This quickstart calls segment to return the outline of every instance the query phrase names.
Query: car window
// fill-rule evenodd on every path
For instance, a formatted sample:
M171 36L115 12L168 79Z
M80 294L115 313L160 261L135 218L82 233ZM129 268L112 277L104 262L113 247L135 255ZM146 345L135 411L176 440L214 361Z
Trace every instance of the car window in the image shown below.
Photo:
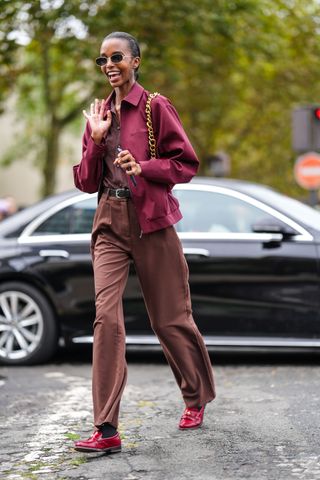
M35 230L32 235L55 235L59 234L63 235L68 234L78 234L89 233L91 232L93 220L96 208L96 198L90 198L75 203L62 209L55 213L38 226Z
M312 228L320 229L320 211L295 199L282 194L266 186L253 184L246 184L244 190L250 195L267 202L271 205L298 221L302 221L308 226Z
M179 200L183 218L177 225L177 232L201 232L224 233L253 233L252 225L261 221L275 220L273 216L261 209L250 204L245 201L223 193L192 190L175 190L175 194ZM277 218L277 224L281 223Z
M34 220L38 216L52 207L57 204L57 195L53 195L42 200L31 206L26 207L20 210L16 213L8 217L0 222L0 237L9 238L14 238L19 236L30 222ZM74 194L71 192L66 192L62 195L66 196L59 201L66 200L70 195L70 197Z

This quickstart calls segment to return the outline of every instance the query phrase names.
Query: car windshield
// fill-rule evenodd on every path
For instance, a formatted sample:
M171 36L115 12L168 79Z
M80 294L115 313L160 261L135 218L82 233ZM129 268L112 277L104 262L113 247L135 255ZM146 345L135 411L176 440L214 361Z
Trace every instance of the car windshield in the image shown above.
M251 195L257 199L265 202L276 209L279 210L298 222L302 222L307 226L314 228L320 231L320 212L313 208L299 201L275 191L270 188L262 186L246 184L243 190L248 194Z

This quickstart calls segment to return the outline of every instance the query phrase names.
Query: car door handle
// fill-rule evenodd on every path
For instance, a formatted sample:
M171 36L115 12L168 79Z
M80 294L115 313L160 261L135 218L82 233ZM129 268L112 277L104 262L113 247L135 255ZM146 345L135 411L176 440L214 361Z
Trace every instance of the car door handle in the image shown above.
M283 235L281 234L269 234L265 240L263 240L262 245L263 249L272 249L281 247L283 240Z
M71 255L65 250L40 250L39 253L40 256L45 258L48 257L58 257L67 258Z
M210 257L210 253L209 250L201 248L183 248L183 252L185 256L197 256L206 257Z

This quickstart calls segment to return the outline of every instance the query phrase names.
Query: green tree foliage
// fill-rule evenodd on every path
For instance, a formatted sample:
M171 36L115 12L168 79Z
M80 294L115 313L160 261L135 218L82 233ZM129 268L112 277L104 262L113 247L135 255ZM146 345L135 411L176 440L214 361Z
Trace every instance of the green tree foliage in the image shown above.
M183 0L179 2L171 0L58 0L40 0L34 1L0 0L0 101L5 107L8 91L14 91L18 97L19 114L26 120L26 136L22 141L35 152L44 178L43 195L54 190L61 132L68 126L81 118L81 110L92 98L106 96L109 90L103 77L92 61L98 54L101 41L109 32L116 30L128 31L139 38L142 48L141 82L152 91L156 90L169 97L176 106L202 162L201 167L202 173L207 173L206 157L218 150L225 150L232 158L232 176L265 182L292 193L300 193L293 180L292 170L294 155L291 149L291 110L297 104L314 102L320 98L318 81L319 61L319 0Z
M19 113L26 121L26 130L25 135L13 151L14 154L19 153L19 148L24 151L32 149L43 174L43 196L54 191L56 170L59 156L59 144L61 133L65 127L79 116L83 106L93 95L95 80L90 59L93 48L91 37L87 35L87 26L85 22L96 14L96 2L89 1L82 4L74 0L46 0L27 2L26 1L1 1L1 24L5 25L4 34L5 47L3 54L3 65L14 81L5 83L6 90L12 89L17 95ZM11 56L7 53L11 47ZM11 43L15 39L15 47Z

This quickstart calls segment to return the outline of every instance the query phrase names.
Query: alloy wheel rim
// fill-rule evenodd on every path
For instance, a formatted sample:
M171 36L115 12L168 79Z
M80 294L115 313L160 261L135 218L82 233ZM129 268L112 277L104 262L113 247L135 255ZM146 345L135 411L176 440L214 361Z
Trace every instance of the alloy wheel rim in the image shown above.
M27 357L38 347L42 337L44 325L43 316L40 309L34 300L28 295L20 291L13 291L0 292L0 357L10 360L22 359Z

